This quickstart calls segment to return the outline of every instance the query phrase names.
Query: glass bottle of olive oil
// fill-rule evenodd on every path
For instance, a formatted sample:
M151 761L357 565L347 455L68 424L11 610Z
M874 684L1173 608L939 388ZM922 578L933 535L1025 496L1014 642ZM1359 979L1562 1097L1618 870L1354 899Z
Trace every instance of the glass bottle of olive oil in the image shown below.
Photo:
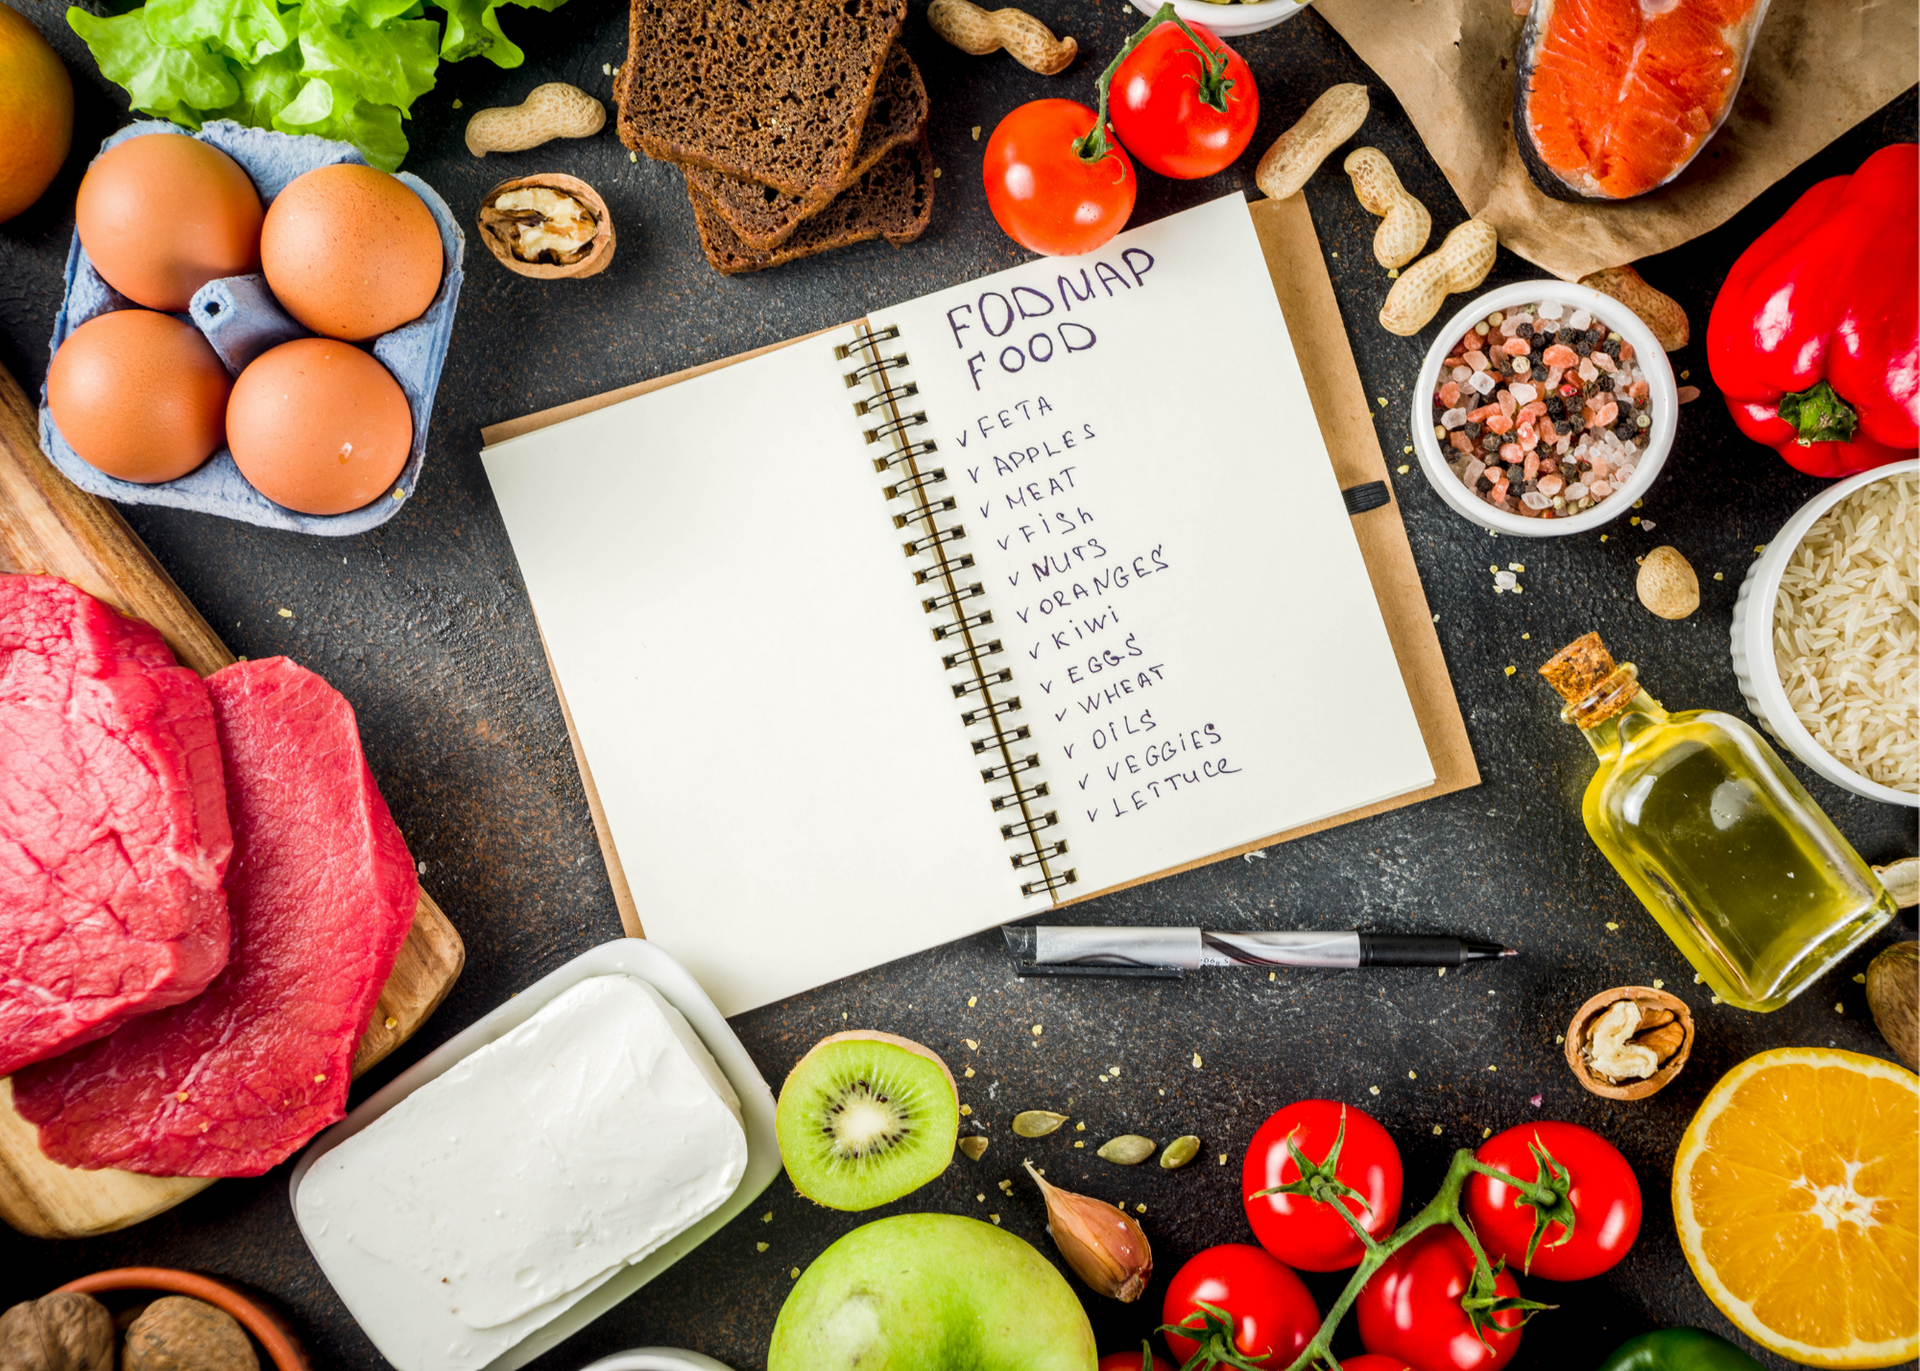
M1579 726L1601 762L1583 797L1583 819L1592 839L1703 978L1723 1000L1748 1010L1769 1011L1787 1003L1894 916L1894 900L1758 732L1735 716L1708 709L1670 714L1640 687L1633 664L1615 664L1597 634L1589 633L1558 653L1540 672L1567 701L1561 717Z

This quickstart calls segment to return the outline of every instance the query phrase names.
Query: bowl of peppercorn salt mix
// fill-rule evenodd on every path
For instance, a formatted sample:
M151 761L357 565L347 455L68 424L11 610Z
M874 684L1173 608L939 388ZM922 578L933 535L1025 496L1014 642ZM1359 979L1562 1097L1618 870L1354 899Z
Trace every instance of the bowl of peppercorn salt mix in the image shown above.
M1674 441L1678 403L1676 383L1664 353L1648 328L1619 302L1583 286L1540 279L1503 287L1480 297L1444 324L1424 363L1412 400L1411 433L1422 470L1447 505L1490 530L1522 537L1551 537L1583 532L1607 523L1633 507L1655 480Z

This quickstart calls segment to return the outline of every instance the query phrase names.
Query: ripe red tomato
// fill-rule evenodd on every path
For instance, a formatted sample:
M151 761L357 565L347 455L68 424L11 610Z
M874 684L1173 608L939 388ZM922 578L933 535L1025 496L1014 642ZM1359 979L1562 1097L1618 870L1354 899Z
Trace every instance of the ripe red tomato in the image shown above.
M1397 1357L1368 1353L1355 1357L1344 1358L1340 1363L1341 1371L1414 1371L1409 1365Z
M1246 1244L1223 1244L1198 1252L1173 1275L1163 1306L1163 1323L1202 1330L1206 1323L1201 1302L1224 1311L1229 1318L1232 1348L1261 1367L1283 1368L1289 1365L1318 1330L1322 1318L1309 1291L1293 1271L1260 1248ZM1202 1346L1199 1340L1162 1330L1176 1364L1183 1364Z
M1090 163L1079 156L1074 144L1094 128L1098 114L1083 104L1063 99L1045 99L1022 104L1003 118L988 141L982 170L990 209L1005 233L1024 246L1047 255L1076 255L1098 249L1124 227L1134 207L1137 180L1126 152L1109 138L1106 153Z
M1400 1358L1417 1371L1497 1371L1511 1360L1520 1345L1523 1312L1516 1310L1494 1312L1483 1343L1460 1301L1470 1288L1474 1258L1464 1238L1448 1224L1422 1232L1387 1260L1363 1288L1356 1302L1360 1337L1367 1351ZM1517 1281L1503 1268L1495 1276L1496 1293L1501 1297L1518 1298Z
M1096 1371L1143 1371L1144 1359L1141 1351L1112 1353L1102 1357L1098 1361Z
M1396 1145L1383 1127L1361 1110L1328 1100L1305 1100L1286 1106L1269 1117L1253 1137L1243 1163L1242 1189L1247 1215L1258 1241L1269 1253L1295 1269L1324 1272L1357 1266L1365 1252L1360 1240L1329 1205L1306 1196L1280 1194L1255 1198L1259 1191L1299 1180L1300 1174L1288 1148L1289 1137L1311 1163L1322 1163L1340 1137L1341 1151L1333 1172L1334 1179L1359 1195L1339 1200L1376 1240L1385 1238L1396 1228L1402 1197L1402 1166Z
M1231 164L1246 148L1258 123L1259 100L1251 69L1238 54L1201 24L1188 25L1213 55L1204 60L1180 25L1170 20L1156 26L1119 65L1110 86L1110 120L1122 143L1147 167L1170 178L1191 179L1214 174Z
M1575 1124L1550 1121L1510 1128L1482 1144L1476 1159L1529 1183L1541 1178L1541 1168L1530 1150L1537 1142L1567 1174L1575 1222L1573 1234L1560 1246L1552 1245L1567 1235L1561 1223L1550 1223L1528 1266L1527 1251L1535 1226L1535 1209L1523 1203L1515 1188L1476 1173L1468 1180L1464 1210L1490 1256L1549 1280L1578 1280L1598 1275L1622 1261L1636 1239L1642 1216L1642 1198L1635 1174L1623 1155L1602 1136Z

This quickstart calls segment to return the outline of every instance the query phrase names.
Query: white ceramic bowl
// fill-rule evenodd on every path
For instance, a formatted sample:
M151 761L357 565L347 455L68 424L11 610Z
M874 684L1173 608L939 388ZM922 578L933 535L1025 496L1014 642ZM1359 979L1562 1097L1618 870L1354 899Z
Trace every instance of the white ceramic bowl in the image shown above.
M700 1353L662 1348L646 1348L613 1354L592 1363L581 1371L730 1371L725 1365Z
M1816 520L1840 501L1867 484L1896 474L1920 472L1920 459L1886 465L1834 483L1800 508L1785 524L1750 567L1737 596L1730 635L1733 664L1739 686L1752 713L1770 733L1820 776L1851 792L1885 803L1920 807L1920 796L1880 784L1855 772L1825 750L1795 715L1779 677L1773 646L1774 608L1786 565Z
M1446 322L1429 351L1414 387L1410 415L1412 442L1424 474L1445 503L1475 523L1501 534L1534 538L1564 536L1591 531L1626 513L1655 481L1672 446L1677 423L1678 391L1667 356L1645 324L1621 303L1588 288L1556 280L1533 280L1502 287L1480 296ZM1649 441L1629 483L1593 508L1571 518L1531 519L1495 508L1473 495L1453 472L1434 433L1432 398L1442 363L1456 340L1489 313L1546 299L1595 314L1631 344L1648 380L1653 415Z
M1221 39L1233 38L1270 28L1306 8L1308 4L1295 0L1256 0L1252 3L1211 3L1207 0L1174 0L1176 14L1188 23L1200 23ZM1159 9L1159 0L1132 0L1136 10L1150 18Z

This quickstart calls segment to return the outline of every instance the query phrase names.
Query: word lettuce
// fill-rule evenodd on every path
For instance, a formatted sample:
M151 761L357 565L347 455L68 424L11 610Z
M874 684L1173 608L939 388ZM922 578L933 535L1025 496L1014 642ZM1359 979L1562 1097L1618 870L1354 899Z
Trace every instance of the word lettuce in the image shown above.
M134 109L193 128L219 118L293 134L311 134L352 143L378 168L397 170L409 147L401 126L416 100L434 87L437 64L482 55L504 69L521 65L525 54L502 32L496 11L502 2L551 11L565 0L432 0L442 23L428 17L425 0L304 0L289 6L270 0L150 0L140 8L110 18L69 7L67 22L87 43L103 74L128 90Z

